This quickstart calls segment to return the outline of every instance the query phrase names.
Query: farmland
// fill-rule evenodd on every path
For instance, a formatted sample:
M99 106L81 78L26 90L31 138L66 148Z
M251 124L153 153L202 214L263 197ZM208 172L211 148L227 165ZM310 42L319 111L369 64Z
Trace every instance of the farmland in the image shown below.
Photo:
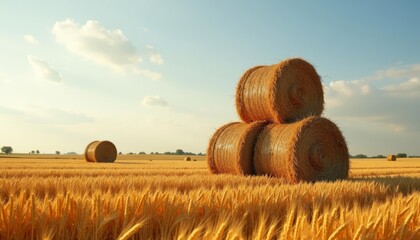
M193 161L184 161L182 156L148 155L119 155L115 163L86 163L81 155L14 155L8 156L0 155L0 239L126 239L130 238L139 239L420 239L420 159L398 159L394 162L383 159L352 159L349 180L334 182L302 183L293 185L286 184L282 179L257 176L210 175L204 156L192 156Z

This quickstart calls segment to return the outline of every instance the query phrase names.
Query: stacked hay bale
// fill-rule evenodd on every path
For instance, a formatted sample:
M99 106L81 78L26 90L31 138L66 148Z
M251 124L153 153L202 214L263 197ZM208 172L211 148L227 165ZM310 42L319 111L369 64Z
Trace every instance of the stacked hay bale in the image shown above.
M294 183L305 181L331 180L344 179L348 177L349 165L348 148L340 130L333 122L320 116L323 110L324 102L323 90L320 78L313 66L301 58L292 58L270 66L259 66L252 68L245 72L239 81L236 93L236 104L237 112L243 123L238 122L227 124L218 129L210 140L207 152L208 167L212 173L227 173L241 175L266 175L284 178L287 182Z
M94 141L87 145L87 146L85 150L85 160L88 162L101 162L110 163L115 161L117 156L117 150L115 146L112 142L108 141Z

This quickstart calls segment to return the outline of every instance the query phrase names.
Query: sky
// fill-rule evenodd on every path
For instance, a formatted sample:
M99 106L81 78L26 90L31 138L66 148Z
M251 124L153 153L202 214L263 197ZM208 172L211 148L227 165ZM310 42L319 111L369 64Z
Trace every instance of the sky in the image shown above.
M179 148L189 152L205 152L209 139L218 127L226 123L239 120L234 104L236 83L247 69L256 65L270 65L292 57L301 57L314 65L324 84L325 108L323 116L332 120L341 128L352 155L362 153L368 155L406 153L410 155L420 155L420 14L420 3L416 1L220 1L157 1L122 0L118 1L64 1L60 0L28 1L2 0L0 10L0 146L13 146L14 152L26 153L32 150L48 153L58 151L83 153L87 144L95 140L111 140L121 152L157 152L174 151Z

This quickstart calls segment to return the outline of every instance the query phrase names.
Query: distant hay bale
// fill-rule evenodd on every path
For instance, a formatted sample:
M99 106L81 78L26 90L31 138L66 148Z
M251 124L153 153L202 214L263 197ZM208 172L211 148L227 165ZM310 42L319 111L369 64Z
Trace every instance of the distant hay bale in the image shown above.
M308 116L320 116L324 107L324 100L323 89L320 78L315 69L311 64L300 58L291 58L269 66L260 66L254 67L245 72L238 83L236 91L236 107L238 115L244 122L248 123L256 121L268 121L278 123L286 123L302 119Z
M396 161L396 155L388 155L387 157L387 161Z
M312 116L298 122L287 124L271 124L265 127L259 136L257 140L254 152L254 166L257 174L273 176L283 178L290 183L296 183L304 181L312 182L322 180L333 180L344 179L348 177L349 169L349 160L348 149L344 138L340 130L334 123L327 119Z
M191 161L191 158L189 157L185 157L184 160L187 161Z
M117 154L117 150L115 146L112 142L108 141L94 141L87 145L87 146L85 150L85 160L89 162L113 162L116 160Z
M263 122L256 122L249 124L234 122L220 127L210 139L207 151L207 161L209 169L212 173L218 174L229 173L227 174L246 175L254 174L253 161L254 148L256 139L259 133L266 124Z
M197 159L193 159L193 161L197 161Z

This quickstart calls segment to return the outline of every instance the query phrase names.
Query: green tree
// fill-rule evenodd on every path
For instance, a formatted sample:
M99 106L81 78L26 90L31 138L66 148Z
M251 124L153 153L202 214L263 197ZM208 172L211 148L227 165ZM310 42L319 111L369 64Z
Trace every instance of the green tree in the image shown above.
M1 151L5 153L5 154L9 154L13 152L13 148L9 146L3 146L1 149Z
M398 158L407 158L407 154L405 153L399 153L395 156Z
M39 154L41 152L38 150L36 150L36 154Z
M33 150L32 149L31 154L35 154L35 151Z
M58 151L54 152L58 155L60 155L60 151Z
M185 152L181 149L177 149L175 152L176 155L183 155L184 153Z

